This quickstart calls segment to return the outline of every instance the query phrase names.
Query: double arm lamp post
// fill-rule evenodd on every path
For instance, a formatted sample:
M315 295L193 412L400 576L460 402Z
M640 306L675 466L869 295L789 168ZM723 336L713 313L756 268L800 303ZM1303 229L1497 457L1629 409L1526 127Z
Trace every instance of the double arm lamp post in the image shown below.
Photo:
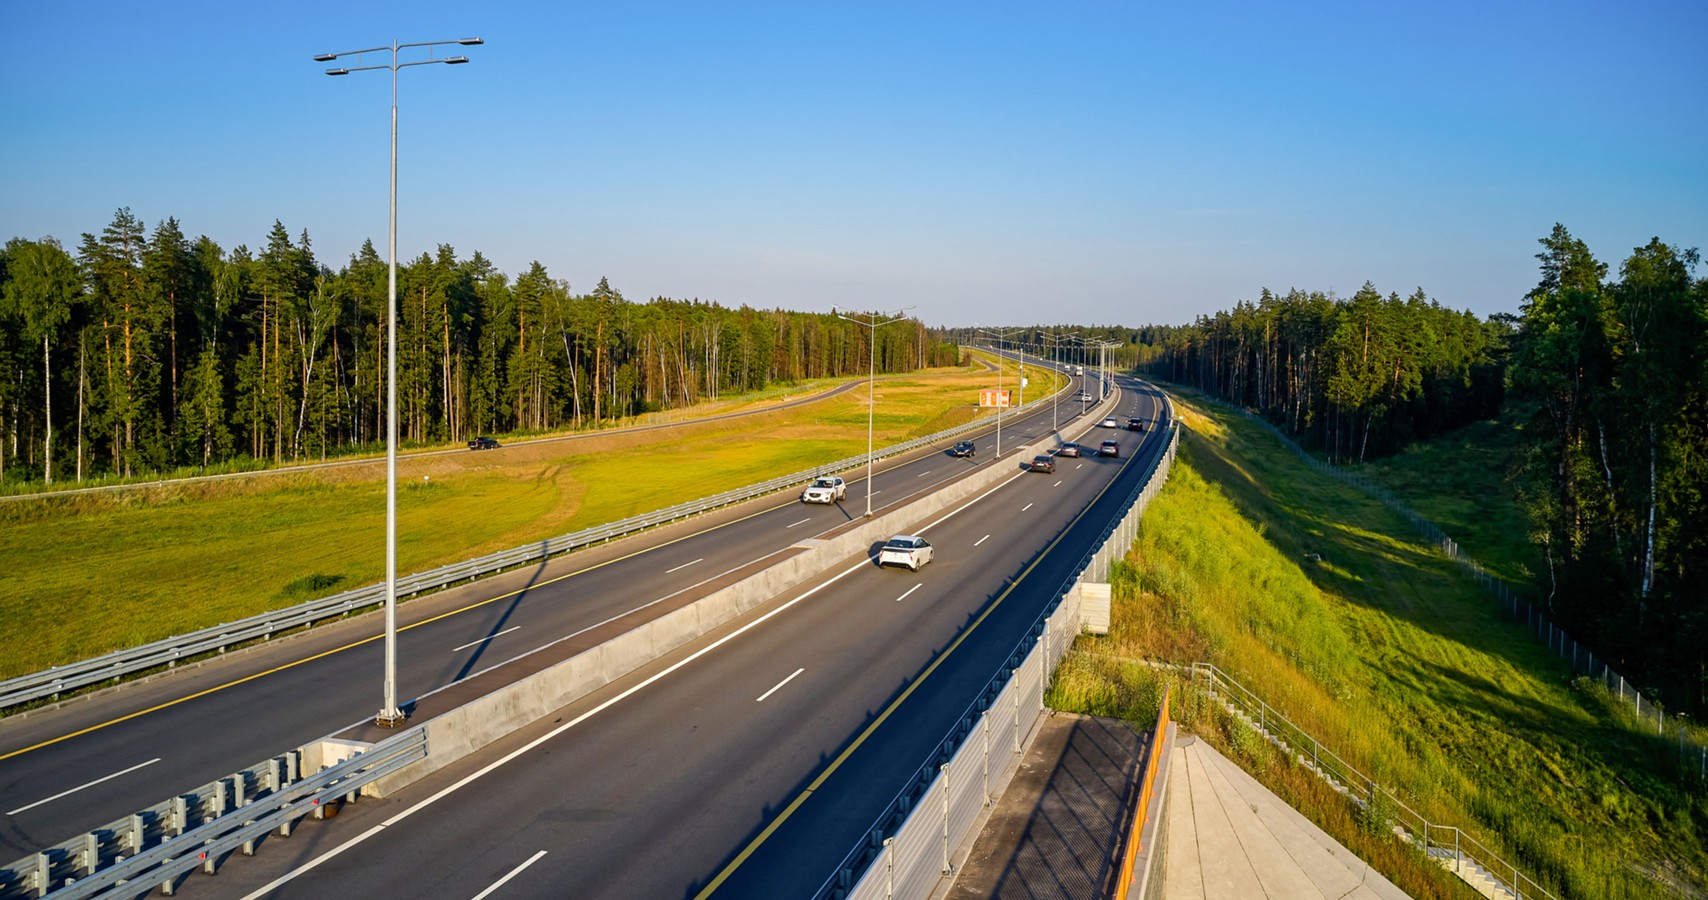
M867 467L868 471L866 489L866 510L864 516L869 519L873 516L872 497L873 475L873 417L875 409L875 358L876 328L905 319L904 312L915 307L910 306L896 311L895 316L880 321L878 312L862 314L865 318L860 318L837 311L833 306L832 313L838 317L866 327L870 330L869 353L868 442Z
M338 53L324 53L313 57L316 62L328 62L355 54L360 62L361 54L389 51L391 61L386 64L330 68L324 73L335 76L370 70L390 70L392 80L390 201L387 330L387 438L385 624L383 705L375 718L376 724L391 727L400 725L407 719L397 700L396 675L397 626L396 621L396 477L398 440L396 334L397 302L397 71L404 67L437 64L463 64L469 61L466 56L432 57L432 48L452 45L471 46L484 44L481 38L403 43ZM404 62L397 61L399 50L428 47L429 59Z
M980 328L980 333L998 340L998 359L999 381L997 411L996 446L997 458L1001 457L1001 434L1002 412L1006 405L1003 388L1004 362L1002 343L1010 336L1021 333L1027 329L1014 329L1006 331L1001 331Z

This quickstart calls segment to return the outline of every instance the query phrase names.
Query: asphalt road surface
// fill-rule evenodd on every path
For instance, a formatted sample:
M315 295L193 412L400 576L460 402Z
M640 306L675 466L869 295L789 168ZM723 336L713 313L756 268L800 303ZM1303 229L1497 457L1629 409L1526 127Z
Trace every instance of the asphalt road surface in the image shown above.
M387 800L363 800L330 822L307 823L290 839L271 839L253 859L233 859L216 878L194 875L178 887L184 897L404 896L438 898L618 897L807 897L814 893L1014 649L1141 477L1149 457L1161 451L1162 433L1110 432L1083 421L1064 436L1094 443L1111 436L1122 442L1121 458L1062 459L1055 474L1027 473L1013 460L1014 475L985 494L918 525L937 550L937 559L917 574L854 558L753 613ZM1156 421L1156 395L1129 393L1116 412Z
M372 614L231 655L185 671L65 704L60 708L0 721L0 853L22 856L288 749L370 718L379 705L380 618ZM845 504L808 507L777 496L405 604L400 609L399 684L402 697L417 697L556 640L638 616L666 598L688 595L729 572L760 563L783 547L843 524L865 508L865 481L853 478ZM960 461L937 449L886 464L874 480L874 507L900 502L982 465L1014 465L1013 448L1049 430L1051 409L1003 423L1006 458L995 461L990 437L979 437L981 456ZM1056 411L1063 423L1080 408L1070 401Z

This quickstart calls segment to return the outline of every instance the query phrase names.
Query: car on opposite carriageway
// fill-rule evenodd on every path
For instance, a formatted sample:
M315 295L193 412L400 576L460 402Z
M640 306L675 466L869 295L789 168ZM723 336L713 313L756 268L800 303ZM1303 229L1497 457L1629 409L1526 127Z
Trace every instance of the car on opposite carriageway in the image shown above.
M846 496L847 487L843 479L835 476L818 477L804 489L799 500L804 503L815 503L830 504L844 500Z

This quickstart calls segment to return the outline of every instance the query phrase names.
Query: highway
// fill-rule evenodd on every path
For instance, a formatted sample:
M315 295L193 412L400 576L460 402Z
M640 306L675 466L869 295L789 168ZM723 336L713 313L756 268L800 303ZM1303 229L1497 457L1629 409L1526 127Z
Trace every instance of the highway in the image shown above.
M22 856L291 747L368 719L377 707L379 660L378 616L369 615L221 658L203 666L0 723L0 851ZM763 560L789 544L844 524L865 507L864 480L851 478L849 498L840 506L808 507L792 502L792 495L770 498L700 519L406 604L401 609L400 686L403 697L419 696L558 639L600 627L618 627L661 601L689 596L726 573ZM874 505L880 508L940 485L976 465L992 465L990 438L980 437L982 456L968 462L934 451L886 464L875 481ZM1003 423L1005 450L1049 430L1050 409ZM1064 403L1058 415L1066 422L1080 404Z
M333 823L314 823L226 866L217 878L190 877L178 889L186 897L292 897L402 895L433 898L624 897L810 897L1013 649L1139 479L1144 455L1159 453L1162 435L1088 429L1091 443L1113 435L1124 445L1122 458L1063 459L1055 475L1022 472L917 528L937 547L938 558L919 573L879 569L861 557L556 714L387 800L366 800L345 809ZM1124 396L1119 412L1156 420L1155 396Z

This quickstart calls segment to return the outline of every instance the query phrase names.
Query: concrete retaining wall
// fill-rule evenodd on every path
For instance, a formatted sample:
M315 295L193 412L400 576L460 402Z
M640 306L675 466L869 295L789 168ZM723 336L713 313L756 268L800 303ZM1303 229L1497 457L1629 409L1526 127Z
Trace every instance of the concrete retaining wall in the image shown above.
M1017 465L1055 447L1061 439L1058 431L995 464L834 538L801 542L805 550L750 577L426 722L428 757L369 785L363 793L374 796L388 795L577 700L852 557L869 554L873 545L897 533L908 533L944 511L1018 474ZM1094 422L1109 414L1118 392L1099 405L1082 422Z

